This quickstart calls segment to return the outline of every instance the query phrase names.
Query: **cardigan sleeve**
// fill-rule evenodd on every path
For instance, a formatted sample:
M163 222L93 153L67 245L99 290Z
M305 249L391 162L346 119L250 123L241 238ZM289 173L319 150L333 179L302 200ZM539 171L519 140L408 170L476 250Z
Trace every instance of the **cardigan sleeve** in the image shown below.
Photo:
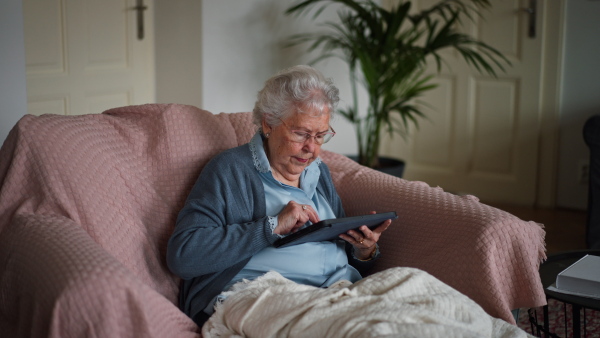
M172 272L184 279L188 279L199 276L222 271L250 257L262 249L272 244L278 237L272 231L265 211L264 198L258 198L262 193L264 197L264 190L259 178L254 178L252 163L243 162L233 151L226 151L209 162L202 171L177 219L175 230L169 241L167 251L167 263ZM203 264L197 264L201 260Z

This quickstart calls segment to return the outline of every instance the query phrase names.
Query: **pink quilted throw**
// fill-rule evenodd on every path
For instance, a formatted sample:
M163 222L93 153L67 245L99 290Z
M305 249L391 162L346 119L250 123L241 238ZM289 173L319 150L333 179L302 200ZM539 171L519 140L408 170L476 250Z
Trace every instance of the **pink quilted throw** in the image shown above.
M70 116L44 115L23 117L10 133L0 152L0 332L7 337L35 336L62 337L198 337L201 330L177 308L179 280L168 270L165 261L166 244L174 227L175 219L203 166L217 153L247 142L255 131L249 113L215 114L193 107L181 105L144 105L117 108L98 115ZM422 269L474 300L490 315L514 323L510 309L544 305L545 298L537 270L544 257L544 231L539 224L523 221L505 212L480 203L476 198L455 196L421 182L410 182L360 166L345 156L324 151L321 158L328 164L347 213L353 215L376 211L396 211L399 216L379 242L383 256L378 263L376 271L398 266Z

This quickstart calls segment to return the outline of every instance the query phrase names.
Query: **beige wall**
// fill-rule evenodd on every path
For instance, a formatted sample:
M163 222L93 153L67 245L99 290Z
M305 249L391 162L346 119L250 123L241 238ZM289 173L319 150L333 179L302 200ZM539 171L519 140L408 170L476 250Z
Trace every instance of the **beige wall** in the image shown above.
M308 63L315 55L306 55L305 48L298 47L285 49L281 46L289 35L315 29L315 23L306 17L299 18L282 15L286 9L296 1L290 0L226 0L212 1L202 1L202 106L213 113L228 112L252 111L257 93L262 87L265 80L279 70L294 65ZM314 65L326 75L332 78L340 90L341 105L348 105L351 101L346 64L336 58ZM323 148L346 154L356 154L355 138L352 127L340 116L331 123L339 134ZM337 17L335 9L331 8L322 13L321 19Z
M10 130L20 118L27 112L26 91L25 62L24 37L23 26L22 7L21 0L2 0L0 4L0 50L0 144L3 143Z
M161 103L176 103L202 106L202 44L201 11L202 1L194 0L154 0L155 16L154 20L155 28L156 100Z

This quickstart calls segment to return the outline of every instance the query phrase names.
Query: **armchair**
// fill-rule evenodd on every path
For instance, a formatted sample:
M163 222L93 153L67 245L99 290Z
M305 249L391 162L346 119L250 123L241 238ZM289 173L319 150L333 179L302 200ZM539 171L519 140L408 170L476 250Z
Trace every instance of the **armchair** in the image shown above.
M201 330L177 308L178 280L166 267L165 256L167 241L174 227L176 216L202 168L212 156L226 149L246 143L255 132L248 113L217 114L182 105L144 105L116 108L97 115L71 116L24 116L11 131L0 152L0 331L11 337L71 337L87 336L110 337L198 337ZM397 212L399 216L379 242L383 256L376 264L376 272L395 266L415 267L424 270L473 299L490 315L515 323L510 309L545 305L545 297L537 270L545 256L543 228L536 223L523 221L508 213L480 203L474 196L456 196L421 182L410 182L361 166L341 154L323 151L322 158L329 166L348 215L362 214L372 210Z

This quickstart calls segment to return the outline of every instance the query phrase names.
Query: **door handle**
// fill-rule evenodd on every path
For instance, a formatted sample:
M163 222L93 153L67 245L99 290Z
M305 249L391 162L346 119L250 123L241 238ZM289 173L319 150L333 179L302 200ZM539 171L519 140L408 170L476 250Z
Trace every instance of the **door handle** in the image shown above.
M144 5L143 0L136 0L136 6L131 8L131 9L136 11L137 21L137 36L138 40L143 40L144 36L144 11L148 9L148 7Z
M530 7L521 9L528 14L528 35L531 39L536 37L536 27L537 5L537 0L529 0L529 6Z

